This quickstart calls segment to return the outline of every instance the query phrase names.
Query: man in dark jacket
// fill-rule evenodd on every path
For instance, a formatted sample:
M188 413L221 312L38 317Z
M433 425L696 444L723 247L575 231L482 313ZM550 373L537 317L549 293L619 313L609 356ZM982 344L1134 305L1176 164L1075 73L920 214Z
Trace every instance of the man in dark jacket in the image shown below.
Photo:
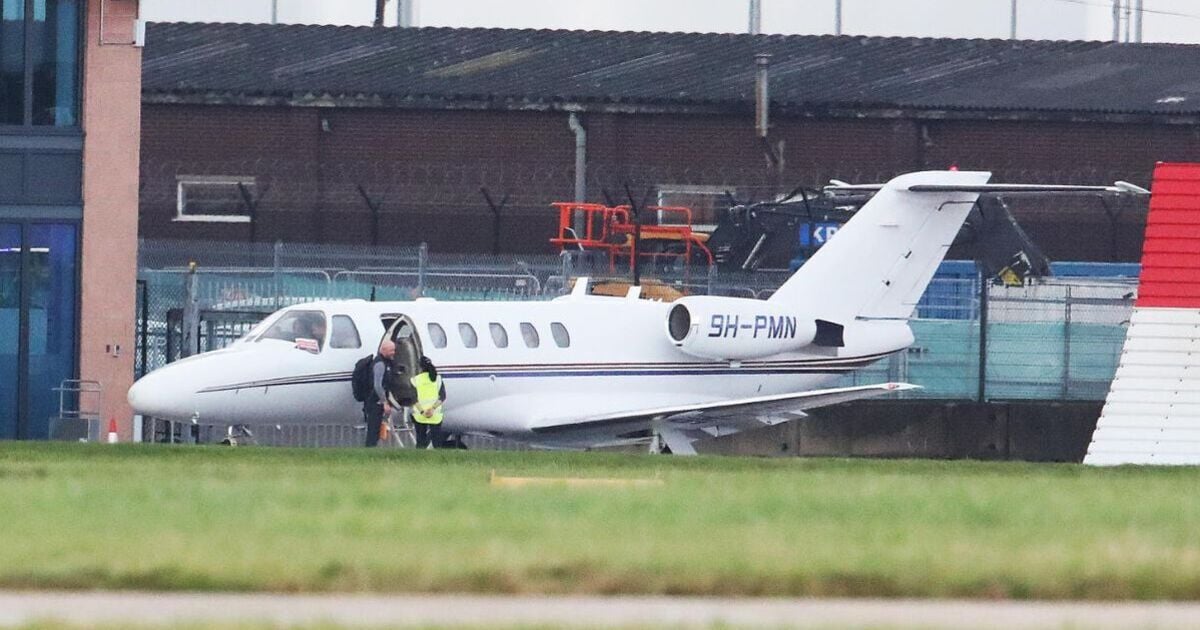
M396 350L395 344L390 340L385 340L381 344L372 363L372 387L364 403L363 412L367 427L366 434L366 447L372 447L377 446L383 417L391 412L387 396L386 383L394 379L391 375L392 365Z

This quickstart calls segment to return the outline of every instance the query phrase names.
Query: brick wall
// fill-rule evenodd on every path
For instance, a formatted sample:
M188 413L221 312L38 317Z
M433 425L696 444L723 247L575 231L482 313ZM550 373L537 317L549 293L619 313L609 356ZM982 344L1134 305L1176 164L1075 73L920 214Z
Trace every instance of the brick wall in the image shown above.
M501 225L502 252L546 252L557 221L548 203L573 198L574 139L565 113L159 105L146 104L143 118L141 220L142 237L249 239L249 225L174 222L177 175L250 175L257 178L258 218L254 236L261 241L371 242L372 204L377 208L380 242L425 243L438 253L490 251L493 217L479 190L486 186L497 201L508 194ZM1107 183L1119 178L1147 185L1155 160L1200 160L1200 128L1191 126L874 119L776 119L772 140L784 142L785 170L777 185L768 169L749 116L589 114L582 117L588 132L589 200L624 200L627 182L638 195L647 188L667 184L713 185L762 199L775 189L820 185L834 177L854 181L880 180L906 171L950 166L994 170L996 181ZM1014 212L1051 258L1063 260L1137 259L1146 212L1141 202L1105 208L1098 201L1013 202Z

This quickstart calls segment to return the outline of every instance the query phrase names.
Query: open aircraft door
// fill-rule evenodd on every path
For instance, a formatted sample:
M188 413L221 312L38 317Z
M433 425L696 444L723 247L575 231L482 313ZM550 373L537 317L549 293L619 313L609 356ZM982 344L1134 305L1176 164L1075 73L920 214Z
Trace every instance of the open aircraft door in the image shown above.
M392 340L396 345L396 352L393 366L404 369L403 377L398 380L407 385L409 379L416 374L419 369L420 359L423 355L422 343L415 323L409 316L402 314L388 314L380 317L386 329L384 338ZM393 400L391 404L395 405L397 401Z

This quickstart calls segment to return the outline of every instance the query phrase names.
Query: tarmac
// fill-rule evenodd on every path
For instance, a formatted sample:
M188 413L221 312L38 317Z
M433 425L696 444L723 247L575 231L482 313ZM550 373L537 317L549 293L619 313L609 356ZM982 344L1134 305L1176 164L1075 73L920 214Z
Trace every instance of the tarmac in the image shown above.
M0 596L0 627L52 621L81 625L173 626L179 624L237 624L260 623L278 626L325 624L348 627L463 626L673 627L920 628L1194 628L1200 625L1200 603L1134 603L1003 601L841 599L780 599L653 597L416 595L372 595L332 594L322 595L117 592L45 592L1 591Z

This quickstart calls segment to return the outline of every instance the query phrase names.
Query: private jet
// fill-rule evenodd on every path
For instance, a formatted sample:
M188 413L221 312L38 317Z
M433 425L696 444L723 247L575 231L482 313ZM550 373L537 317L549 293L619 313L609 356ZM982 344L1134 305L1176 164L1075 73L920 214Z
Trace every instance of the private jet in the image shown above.
M915 340L907 321L979 195L988 192L1126 193L1135 187L989 185L990 172L932 171L902 175L883 185L836 185L851 193L874 197L767 300L691 295L669 302L640 299L635 286L626 297L589 296L586 278L578 279L570 294L548 302L326 301L291 306L272 314L230 347L177 361L142 377L129 391L128 400L138 414L172 420L241 425L362 423L361 404L353 400L350 379L355 361L374 350L385 336L397 342L397 360L411 370L425 354L439 367L447 392L444 427L448 433L502 437L548 448L583 448L648 440L676 454L693 454L695 441L789 420L817 407L913 389L915 384L894 383L828 388L838 377L906 349Z

